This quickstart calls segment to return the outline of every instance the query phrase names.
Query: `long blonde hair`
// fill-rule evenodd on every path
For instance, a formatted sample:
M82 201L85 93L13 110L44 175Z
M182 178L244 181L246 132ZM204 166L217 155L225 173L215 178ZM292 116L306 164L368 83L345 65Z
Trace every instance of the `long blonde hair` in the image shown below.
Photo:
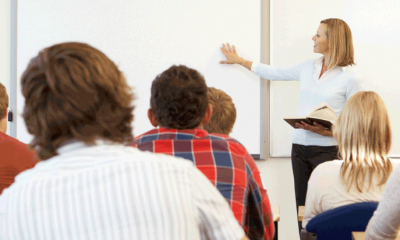
M350 65L355 65L354 60L354 50L353 45L352 34L350 29L346 22L340 19L334 18L329 18L331 19L326 19L319 22L327 25L327 30L326 34L328 39L330 60L328 64L328 69L329 69L335 66L344 67Z
M390 122L388 113L384 103L376 92L358 92L346 102L339 118L333 128L333 134L338 143L339 159L344 160L341 169L341 178L347 187L347 191L349 191L354 181L359 192L363 191L365 177L369 174L370 178L367 192L371 188L374 175L379 178L378 186L384 185L393 169L393 167L387 155L391 147L392 138Z

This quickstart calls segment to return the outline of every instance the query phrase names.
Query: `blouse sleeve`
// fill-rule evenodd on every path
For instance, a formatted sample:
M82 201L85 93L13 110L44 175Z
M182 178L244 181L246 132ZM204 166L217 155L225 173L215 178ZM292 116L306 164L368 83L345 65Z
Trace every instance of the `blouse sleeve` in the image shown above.
M299 81L301 72L304 66L310 63L311 59L306 61L292 66L286 67L273 67L265 64L257 63L253 63L251 69L254 73L263 78L271 80L278 80L283 81L294 80Z
M358 92L364 90L364 88L362 84L363 82L362 78L358 76L354 73L355 74L351 74L350 80L348 86L347 84L346 95L346 100L347 100L352 96Z
M366 240L385 239L389 240L391 239L395 239L400 228L400 206L399 202L400 196L400 166L398 166L388 179L384 193L376 211L374 212L373 216L369 222L366 231Z

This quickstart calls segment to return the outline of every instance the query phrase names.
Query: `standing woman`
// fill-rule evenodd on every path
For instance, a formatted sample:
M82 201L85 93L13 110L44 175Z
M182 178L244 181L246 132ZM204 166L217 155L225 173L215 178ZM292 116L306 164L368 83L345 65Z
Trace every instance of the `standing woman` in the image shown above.
M225 64L239 64L254 72L260 77L271 80L295 80L300 81L300 95L298 116L305 116L318 105L324 101L332 107L339 116L346 101L354 94L361 90L361 79L349 71L345 71L345 66L354 65L354 53L351 30L347 24L341 19L328 19L321 21L316 34L311 38L314 42L314 52L324 55L317 59L309 60L293 66L287 67L273 67L264 64L252 62L238 56L236 52L235 46L222 44L221 50L227 59L219 63ZM295 185L296 207L305 205L305 199L307 191L307 183L312 171L317 165L326 161L337 159L337 142L332 136L332 131L315 122L311 126L303 121L302 124L296 124L297 129L294 130L292 143L292 165Z

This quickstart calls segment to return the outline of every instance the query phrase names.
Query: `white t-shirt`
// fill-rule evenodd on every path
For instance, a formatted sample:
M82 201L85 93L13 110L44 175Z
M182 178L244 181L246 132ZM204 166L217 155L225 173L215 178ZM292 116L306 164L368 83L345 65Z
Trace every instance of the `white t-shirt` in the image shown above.
M346 101L353 95L362 89L362 78L350 70L350 68L335 67L327 71L319 78L321 72L323 56L320 58L306 61L296 65L288 67L273 67L268 65L257 63L252 64L251 70L261 77L270 80L296 80L300 82L300 92L298 116L305 117L316 107L324 101L333 108L338 116L339 116ZM337 145L336 141L333 137L320 135L316 133L302 129L294 129L292 142L296 144L308 146L312 145L317 146L330 146Z
M386 239L384 240L400 239L400 200L400 166L398 166L393 172L387 182L385 191L379 204L377 209L369 222L365 232L365 240L377 240Z
M81 142L71 143L58 149L59 155L38 163L34 168L21 173L16 178L14 184L4 190L0 198L0 239L41 239L145 239L240 239L244 237L244 232L231 211L227 202L207 178L189 161L166 155L142 152L135 148L108 144L98 141L96 146L88 146Z
M304 216L302 224L303 228L305 228L308 222L315 216L323 212L342 206L360 202L379 202L382 197L383 192L385 188L385 184L381 187L377 186L378 180L375 176L373 182L373 188L371 187L367 192L368 184L364 184L363 192L361 193L358 191L354 182L349 192L347 190L347 186L342 182L340 172L343 161L341 160L335 160L322 163L315 168L312 173L308 183ZM394 169L398 166L400 161L390 159ZM367 175L364 182L369 183L369 176Z

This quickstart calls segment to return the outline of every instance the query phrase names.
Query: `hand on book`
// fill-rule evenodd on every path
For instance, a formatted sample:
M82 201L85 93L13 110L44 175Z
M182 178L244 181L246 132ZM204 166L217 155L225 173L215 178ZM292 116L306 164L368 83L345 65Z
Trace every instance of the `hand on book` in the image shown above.
M299 128L314 132L321 135L326 136L333 136L332 133L332 131L327 129L323 126L322 125L317 123L318 122L313 122L313 125L307 124L307 123L303 121L302 120L300 125L300 123L296 123L295 126Z

